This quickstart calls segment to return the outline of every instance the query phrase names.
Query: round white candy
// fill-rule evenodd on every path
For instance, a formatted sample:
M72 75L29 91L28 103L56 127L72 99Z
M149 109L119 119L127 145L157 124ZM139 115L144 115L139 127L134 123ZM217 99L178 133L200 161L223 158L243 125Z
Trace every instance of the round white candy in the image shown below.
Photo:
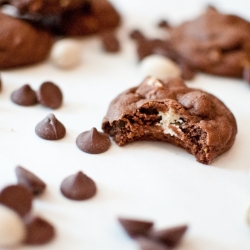
M180 77L181 75L181 71L178 65L170 59L162 56L160 55L152 55L145 57L140 63L140 70L143 75L143 77L150 76L156 77L156 78L160 79L164 79L172 77Z
M20 243L25 239L26 235L26 229L24 223L17 213L5 206L1 205L0 206L0 247L7 247L14 246Z
M51 56L50 56L52 61L57 67L62 68L71 68L77 66L81 61L81 49L80 45L78 41L74 39L63 39L56 42L55 43L52 48L51 52Z

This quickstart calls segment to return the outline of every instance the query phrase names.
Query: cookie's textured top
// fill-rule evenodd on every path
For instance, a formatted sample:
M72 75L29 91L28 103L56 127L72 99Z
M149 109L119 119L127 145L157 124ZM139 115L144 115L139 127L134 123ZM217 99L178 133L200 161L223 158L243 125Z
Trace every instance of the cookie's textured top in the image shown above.
M250 61L250 23L243 19L234 15L227 15L219 13L216 9L210 7L203 15L192 21L186 22L177 27L174 27L169 30L170 34L170 42L173 48L181 59L189 63L195 69L214 74L237 77L242 77L243 69Z
M86 1L87 0L7 0L3 3L8 3L14 6L22 13L30 13L47 14L51 14L60 13L66 10L78 8L82 6Z
M218 99L214 96L201 90L188 88L180 78L169 79L163 82L151 77L147 77L142 84L137 87L129 89L121 94L112 101L103 122L102 127L104 131L114 138L118 145L123 145L129 142L137 140L158 140L170 142L185 149L196 156L197 161L207 164L211 162L215 157L229 149L233 144L237 130L236 122L234 117L228 108Z
M37 63L43 60L47 57L53 42L53 37L47 32L36 28L26 22L1 13L0 14L0 21L1 25L0 30L0 69L4 69L9 68Z

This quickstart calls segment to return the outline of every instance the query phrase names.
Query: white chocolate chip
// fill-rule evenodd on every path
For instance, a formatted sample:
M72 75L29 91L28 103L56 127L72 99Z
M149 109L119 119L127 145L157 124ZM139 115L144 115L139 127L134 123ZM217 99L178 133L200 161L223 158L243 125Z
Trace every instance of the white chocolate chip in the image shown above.
M181 71L178 65L170 59L159 55L152 55L145 57L140 63L140 70L143 77L150 76L152 76L158 78L162 80L168 78L181 76Z
M149 77L147 81L147 85L152 86L158 87L162 87L163 86L161 82L156 78L151 76L152 77Z
M170 128L170 125L175 126L178 128L179 127L174 124L177 123L182 124L183 122L184 121L179 118L182 118L173 111L175 110L171 108L166 112L159 112L159 116L163 117L162 118L159 124L163 129L164 130L164 134L170 134L172 136L177 136L175 132Z
M81 60L81 50L80 45L78 41L74 39L63 39L56 42L55 43L52 48L51 53L51 60L57 67L62 68L72 68L80 64Z
M26 235L26 231L24 223L17 213L5 206L1 205L0 206L0 247L8 247L17 245L23 241L25 239Z

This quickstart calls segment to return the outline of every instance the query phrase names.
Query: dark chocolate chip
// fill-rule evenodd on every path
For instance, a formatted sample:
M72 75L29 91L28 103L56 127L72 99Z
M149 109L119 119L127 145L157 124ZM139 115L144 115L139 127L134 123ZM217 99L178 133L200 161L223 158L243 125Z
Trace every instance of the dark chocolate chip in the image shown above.
M140 30L136 29L134 30L132 30L130 34L130 38L136 40L145 38L143 34Z
M158 23L158 27L163 28L169 28L170 26L168 22L169 21L163 20L162 20Z
M160 242L163 244L165 244L170 247L174 247L179 244L182 238L186 231L187 231L188 227L187 225L181 225L183 226L178 226L161 230L157 231L153 231L150 233L150 237L155 240Z
M243 74L243 78L246 82L250 84L250 65L248 65L244 67Z
M18 89L14 91L11 95L11 100L15 103L22 106L31 106L37 104L38 101L37 100L36 92L33 90L31 88L28 84L25 84L25 85Z
M53 226L50 223L39 217L35 217L35 218L30 217L24 219L27 233L26 239L24 241L25 244L32 245L40 245L45 244L51 241L55 236L55 230Z
M136 239L137 242L140 248L140 250L165 250L169 249L168 247L156 241L143 237L140 237Z
M58 121L54 115L55 114L49 114L48 116L44 118L41 122L38 123L35 129L36 134L40 137L47 140L57 140L61 139L65 136L66 132L66 130L63 124L59 121Z
M24 216L28 214L30 211L32 207L32 201L33 197L31 192L25 187L25 186L17 184L19 185L11 185L4 188L0 193L0 203L3 204L17 212L20 216Z
M64 179L61 184L61 193L67 198L73 200L85 200L91 198L95 195L97 190L95 182L90 178L86 175L80 171L76 174L70 176Z
M51 82L44 82L40 87L37 93L37 97L39 102L43 105L50 108L55 109L59 108L62 105L63 97L62 93L59 87L53 83Z
M82 133L78 136L76 140L76 144L80 150L84 151L84 152L92 154L97 154L102 153L108 150L111 145L110 139L108 135L104 133L97 131L97 129L96 128L92 128L90 131L86 131Z
M107 52L111 52L112 53L120 51L120 45L119 41L113 32L106 32L102 33L101 37L102 45L103 49Z
M18 180L18 183L28 188L33 194L34 195L39 195L43 193L46 187L46 185L42 180L32 173L24 168L20 166L17 166L15 170L16 175Z
M147 235L152 227L153 227L154 223L150 221L137 220L131 219L122 218L118 218L118 220L125 230L130 237L134 238L138 236L142 236Z

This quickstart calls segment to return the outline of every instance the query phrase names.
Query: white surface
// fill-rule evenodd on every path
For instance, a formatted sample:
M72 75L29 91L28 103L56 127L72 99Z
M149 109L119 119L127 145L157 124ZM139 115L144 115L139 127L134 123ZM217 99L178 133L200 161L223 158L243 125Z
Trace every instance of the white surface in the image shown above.
M206 5L205 1L194 1L178 0L174 1L158 0L143 1L121 0L111 0L124 15L124 24L119 33L122 44L122 51L115 55L102 52L101 43L97 38L82 39L82 55L84 63L76 69L64 71L57 69L47 62L36 66L2 72L3 90L0 94L0 187L16 182L14 171L15 165L20 165L35 173L47 183L48 187L45 194L34 202L33 214L42 216L53 223L57 230L57 237L52 243L38 248L24 246L14 249L19 250L37 249L48 250L79 250L133 250L138 249L134 241L126 235L117 221L118 216L152 220L156 223L156 229L186 223L191 226L178 250L241 250L250 249L250 229L247 225L244 216L246 210L250 203L249 160L250 122L250 87L241 80L231 79L198 74L194 81L187 83L193 87L199 87L216 95L231 109L237 120L239 131L234 145L231 150L216 159L209 167L196 162L194 157L181 149L168 144L157 142L136 142L121 148L112 142L112 147L105 153L98 155L90 155L80 151L75 144L76 137L82 132L95 127L100 130L102 121L110 102L117 94L130 87L137 85L143 80L139 74L134 43L128 39L128 33L131 29L140 27L148 34L156 34L158 30L155 24L164 17L174 23L198 16ZM9 100L11 93L27 82L35 89L45 80L51 80L60 86L64 94L64 105L59 109L52 112L66 126L67 134L65 138L59 141L46 141L36 136L34 130L37 123L52 111L39 105L29 108L17 106ZM98 192L93 199L82 202L75 202L68 200L61 195L59 190L61 182L67 176L75 173L80 170L96 181ZM250 8L250 2L246 0L231 1L223 0L213 0L220 9L242 15L246 18Z

